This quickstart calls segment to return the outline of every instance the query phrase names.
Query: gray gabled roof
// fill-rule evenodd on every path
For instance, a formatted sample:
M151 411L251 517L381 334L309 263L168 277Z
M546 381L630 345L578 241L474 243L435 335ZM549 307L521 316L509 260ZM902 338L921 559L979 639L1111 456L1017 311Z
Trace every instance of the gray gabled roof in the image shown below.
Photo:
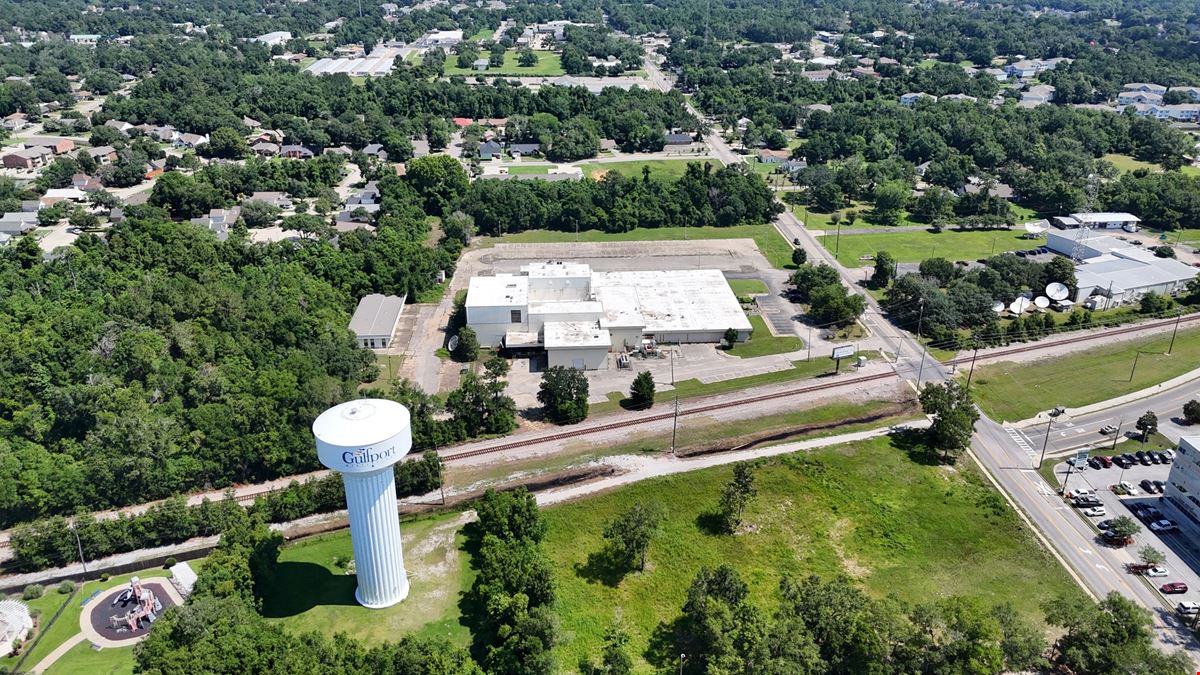
M390 336L399 318L403 308L406 296L387 296L380 294L370 294L361 299L354 313L349 325L350 330L360 337L384 335Z

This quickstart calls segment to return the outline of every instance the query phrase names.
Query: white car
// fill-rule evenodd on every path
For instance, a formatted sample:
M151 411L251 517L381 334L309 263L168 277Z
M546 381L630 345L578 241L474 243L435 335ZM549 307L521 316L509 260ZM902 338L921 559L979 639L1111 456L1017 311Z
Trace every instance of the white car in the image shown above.
M1169 573L1167 568L1160 566L1152 567L1145 572L1145 576L1150 577L1166 577Z
M1155 521L1148 524L1150 529L1155 532L1167 532L1177 530L1177 525L1173 522L1166 519Z
M1084 496L1092 496L1096 494L1095 490L1092 488L1080 488L1072 491L1071 496L1075 497Z
M1104 506L1096 506L1098 507L1093 507L1083 510L1083 515L1090 517L1103 517L1107 515Z
M1177 610L1180 614L1189 615L1194 615L1200 613L1200 603L1189 601L1182 601L1177 606Z
M1137 489L1133 485L1133 484L1127 481L1122 481L1118 484L1118 488L1120 492L1126 495L1138 495Z

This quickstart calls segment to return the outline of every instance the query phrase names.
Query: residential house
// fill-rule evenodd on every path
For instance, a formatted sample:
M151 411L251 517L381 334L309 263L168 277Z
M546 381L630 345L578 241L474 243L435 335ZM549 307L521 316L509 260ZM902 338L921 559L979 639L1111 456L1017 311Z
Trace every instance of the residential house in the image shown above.
M73 186L66 188L52 188L47 190L40 199L41 207L47 207L62 201L72 201L78 203L82 203L87 201L87 195L80 189Z
M240 217L240 207L235 206L228 209L213 209L206 215L191 219L192 223L204 226L216 235L218 239L224 241L228 236L229 229Z
M281 147L278 143L260 141L249 147L253 153L261 157L274 157L279 155Z
M944 101L955 101L975 103L978 99L975 97L963 94L951 94L942 96L939 100Z
M819 56L809 59L808 58L808 63L823 67L830 68L839 64L841 60L836 58L825 56Z
M108 214L108 219L110 223L116 224L122 222L125 218L123 208L119 207L113 207Z
M54 155L63 155L74 151L76 146L73 140L60 137L33 137L22 139L23 146L27 149L40 147L48 149Z
M1124 92L1138 92L1155 94L1160 97L1168 91L1168 87L1154 83L1134 82L1124 84L1122 88Z
M127 136L135 127L130 123L123 121L113 119L105 122L104 126L115 129L116 130Z
M279 156L294 159L310 159L314 156L312 151L301 145L285 145L280 148Z
M478 58L472 62L472 69L476 71L485 71L489 68L490 62L489 58Z
M284 31L276 31L261 35L251 39L252 42L257 42L269 46L282 45L291 40L292 36L290 32Z
M166 169L166 159L155 159L149 161L145 166L145 172L143 176L144 180L152 180L162 175Z
M1200 121L1200 104L1185 104L1157 105L1152 107L1152 112L1153 116L1159 119L1181 122L1196 122Z
M618 145L615 140L606 138L602 138L600 141L600 152L610 152L618 150Z
M185 148L194 148L208 142L208 136L190 133L182 133L172 142L174 146Z
M12 212L0 214L0 233L15 234L22 234L34 229L38 226L38 218L36 212Z
M100 35L96 34L71 34L68 38L69 41L76 44L87 46L95 46L100 39Z
M985 68L982 72L994 78L998 81L1006 81L1008 78L1008 73L1006 70L998 68Z
M1188 86L1176 86L1170 88L1169 91L1174 92L1184 92L1193 102L1200 102L1200 87Z
M89 156L98 164L102 166L109 164L117 159L117 153L114 147L108 145L87 149Z
M805 71L800 73L800 76L812 82L821 83L835 77L835 71L831 70L815 70L813 71Z
M382 145L377 143L367 145L362 148L361 152L365 155L372 157L381 161L386 161L388 157L388 153L384 150Z
M12 151L4 155L0 158L0 162L6 168L31 170L43 166L47 161L51 154L48 148L41 147L33 147Z
M1052 85L1043 84L1039 84L1029 87L1029 89L1021 94L1021 99L1017 105L1027 108L1049 103L1054 99L1055 89Z
M1027 79L1035 77L1043 70L1042 62L1035 60L1022 60L1005 66L1004 71L1011 77L1015 77L1021 79Z
M474 123L472 119L463 117L455 117L451 119L457 128L462 129Z
M413 147L413 157L416 158L427 156L432 153L428 140L419 139L410 141Z
M938 97L922 92L911 92L902 95L899 100L901 105L910 106L914 106L920 100L925 99L935 103L938 99Z
M502 154L503 148L500 143L493 140L489 140L480 144L478 151L480 159L489 160Z
M353 153L352 149L345 145L340 145L342 146L328 147L323 149L322 154L331 154L340 155L348 157Z
M348 198L346 203L348 207L366 205L376 205L380 203L380 192L376 181L370 181L364 185L362 189Z
M138 126L137 129L147 136L157 141L164 143L173 143L180 138L181 133L171 125L159 126L144 124Z
M258 201L266 203L282 210L287 210L293 208L293 203L286 193L282 192L272 192L261 191L252 193L247 199L243 200L243 204L250 201Z
M255 130L261 127L261 123L247 116L243 116L242 121L242 125L248 128L248 129Z
M802 171L808 167L806 160L802 159L796 160L788 160L781 165L784 172L790 175L793 175Z
M88 192L105 189L103 185L98 179L81 173L72 176L72 186L75 188L84 192Z
M856 79L873 78L881 78L881 75L870 67L856 67L851 72L852 77Z
M1118 105L1147 104L1151 104L1158 105L1163 103L1163 95L1158 93L1149 92L1137 90L1127 90L1120 93L1117 100Z
M0 233L0 248L7 246L13 239L13 235L1 232Z
M279 145L283 144L285 137L282 131L270 129L260 130L258 134L248 140L252 144L261 142L272 143Z
M4 117L2 122L0 122L0 127L10 131L15 131L23 129L30 126L27 115L23 112L18 111Z
M765 164L782 164L788 160L790 153L787 149L776 150L766 149L760 149L757 153L758 162Z
M528 157L536 156L540 154L540 143L514 143L509 145L509 153L513 158Z

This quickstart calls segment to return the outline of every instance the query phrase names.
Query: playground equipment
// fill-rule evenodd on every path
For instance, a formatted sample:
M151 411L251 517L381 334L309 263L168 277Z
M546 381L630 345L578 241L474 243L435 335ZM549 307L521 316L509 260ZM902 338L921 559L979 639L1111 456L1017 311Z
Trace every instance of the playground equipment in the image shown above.
M116 596L110 604L110 608L119 605L122 609L132 605L124 614L110 615L109 620L109 627L116 630L125 629L132 633L152 624L163 610L162 604L153 591L141 584L139 577L135 576L131 579L129 587Z

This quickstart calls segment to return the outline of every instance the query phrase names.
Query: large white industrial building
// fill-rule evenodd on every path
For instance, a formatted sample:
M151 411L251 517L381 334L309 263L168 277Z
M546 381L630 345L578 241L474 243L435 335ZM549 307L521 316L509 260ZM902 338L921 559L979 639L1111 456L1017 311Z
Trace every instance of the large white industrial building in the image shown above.
M713 270L593 272L587 264L554 261L523 266L520 273L471 278L466 301L466 319L482 346L516 348L540 347L546 349L549 366L559 365L584 369L604 368L609 352L637 349L645 338L662 343L720 342L728 328L736 329L740 340L748 339L752 327L720 270Z
M1137 300L1147 293L1174 294L1182 291L1200 270L1172 258L1159 258L1153 252L1140 247L1131 246L1117 238L1083 229L1049 233L1046 246L1057 253L1068 256L1078 253L1080 260L1076 265L1077 292L1074 301L1096 309L1102 309Z

